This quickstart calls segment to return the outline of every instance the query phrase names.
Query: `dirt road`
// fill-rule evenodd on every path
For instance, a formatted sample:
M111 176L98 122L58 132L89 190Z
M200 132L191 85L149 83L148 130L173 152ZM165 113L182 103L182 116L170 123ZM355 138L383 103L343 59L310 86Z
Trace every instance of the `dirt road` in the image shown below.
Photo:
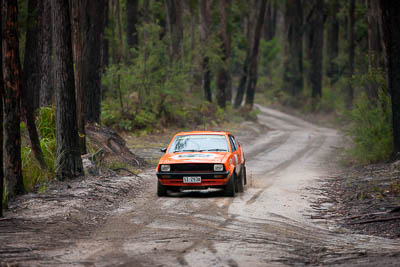
M400 242L376 237L357 235L346 232L337 227L334 222L323 220L311 220L311 200L320 197L309 188L317 185L317 180L328 176L335 167L334 155L336 148L340 145L341 137L336 131L320 127L283 113L259 106L260 112L259 121L272 129L266 135L243 143L247 158L247 167L250 183L244 192L234 199L224 197L217 191L185 192L162 198L156 197L156 180L153 169L140 175L145 184L144 190L134 197L129 198L116 210L112 211L106 223L88 236L80 238L67 247L46 251L47 258L53 258L52 264L86 266L280 266L294 265L299 266L312 264L320 265L367 266L398 266L400 251Z

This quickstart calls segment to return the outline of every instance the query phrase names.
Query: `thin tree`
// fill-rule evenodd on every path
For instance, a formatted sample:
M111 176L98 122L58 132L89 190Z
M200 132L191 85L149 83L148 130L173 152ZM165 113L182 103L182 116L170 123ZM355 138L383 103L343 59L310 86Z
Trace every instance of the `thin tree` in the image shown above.
M368 24L368 50L369 68L371 71L375 71L382 66L382 57L381 36L379 22L379 2L375 0L367 0L368 14L367 12ZM372 82L367 84L366 89L366 93L371 103L375 104L378 97L378 90L379 84Z
M132 54L131 50L132 48L137 49L138 47L138 33L137 29L138 19L138 5L139 1L137 0L127 0L126 3L126 32L127 36L128 52L128 61L132 59Z
M217 75L217 101L219 106L223 108L225 107L227 100L230 104L231 98L231 93L229 92L232 88L229 88L231 76L228 68L229 64L230 53L231 39L230 34L228 31L227 14L227 10L231 2L227 0L220 0L220 4L219 9L220 7L220 38L222 42L221 48L223 53L222 56L223 65L219 69Z
M241 105L245 92L246 94L246 100L245 104L251 109L253 105L255 92L258 76L258 62L259 42L260 42L264 19L267 2L267 0L255 0L252 6L254 17L250 19L250 23L248 27L249 32L248 36L248 40L249 46L247 50L246 58L243 67L243 69L236 95L234 106L237 108Z
M286 3L284 18L286 39L285 43L283 65L284 68L283 73L283 89L292 96L299 96L303 90L303 43L302 39L303 35L303 9L301 0L287 0Z
M381 11L381 23L387 70L387 86L391 96L392 104L393 142L393 159L395 160L400 158L400 93L400 74L398 71L400 67L400 8L398 1L394 0L380 0L379 3Z
M206 54L207 47L209 43L210 30L211 22L211 8L212 0L205 0L200 2L200 39L202 46L203 55L202 70L202 86L205 99L209 102L212 102L211 87L211 72L209 64L209 58Z
M86 17L84 13L86 9L87 0L72 0L71 3L72 32L73 48L73 56L75 68L74 74L75 80L76 99L77 111L77 123L79 135L79 139L81 154L86 154L86 142L85 129L86 121L85 117L86 111L86 99L84 82L83 75L84 71L83 56L84 39L87 32L87 28Z
M41 1L33 0L29 0L28 5L28 14L27 23L28 27L26 35L24 65L22 76L23 81L22 85L21 106L26 124L33 153L36 159L39 163L42 169L47 169L47 165L40 144L40 142L36 126L34 114L35 108L39 106L40 84L40 68L37 67L37 64L40 60L41 51L39 43L39 28L40 24L39 15L40 10L39 3Z
M3 71L4 85L4 117L5 139L5 172L9 196L25 192L22 175L21 152L20 115L21 116L20 106L21 84L21 77L19 55L18 22L18 2L13 0L7 0L6 17L5 28L3 42L3 52L4 50L3 61L4 67Z
M52 35L51 16L46 13L51 9L50 0L40 0L39 3L39 11L38 9L40 23L39 32L39 43L40 49L39 66L40 90L39 88L40 96L40 106L43 107L52 105L52 101L54 92L52 77L53 74L52 69Z
M267 0L259 0L257 4L257 11L256 22L253 37L251 51L248 51L251 53L250 58L249 66L248 80L246 88L246 99L245 103L249 108L251 110L253 106L256 87L258 76L258 63L259 45L261 37L264 20L265 12L266 8Z
M326 34L327 58L328 62L326 72L326 73L329 78L331 86L332 85L337 82L339 75L338 76L339 68L336 60L339 54L339 23L338 14L340 6L339 5L339 0L333 0L327 2L327 9L329 10L326 29Z
M268 41L272 40L275 36L276 29L277 23L277 13L278 9L276 1L270 0L272 1L268 1L267 6L266 14L265 16L264 29L263 36L264 40Z
M352 77L354 73L354 69L355 47L354 31L355 25L355 0L350 0L349 14L349 25L348 36L349 40L348 47L349 62L348 77L348 84L347 95L346 104L348 108L351 108L353 102L354 94L354 89L352 83Z
M0 217L4 216L3 215L4 183L4 176L3 155L3 140L4 138L3 134L4 130L3 125L3 116L4 118L3 109L3 96L4 92L3 73L3 52L2 45L2 41L0 43ZM2 23L2 14L3 0L0 0L0 25L4 25ZM0 28L0 40L1 40L3 40L3 31L1 26Z
M71 33L71 27L69 5L68 0L57 0L51 2L51 8L53 31L54 65L56 100L56 133L57 149L56 174L59 179L71 178L83 175L82 159L81 161L77 124L74 78Z
M309 40L308 44L309 46L309 58L311 65L311 70L308 72L312 90L312 109L315 110L316 105L322 95L322 74L323 52L323 28L324 23L323 12L320 11L324 9L324 0L313 0L312 3L312 7L311 14L309 14L309 18L310 18L308 22L309 26L308 36Z
M178 59L182 56L183 52L183 1L179 0L165 0L166 14L168 29L170 37L170 55L171 59ZM203 2L208 0L204 0Z

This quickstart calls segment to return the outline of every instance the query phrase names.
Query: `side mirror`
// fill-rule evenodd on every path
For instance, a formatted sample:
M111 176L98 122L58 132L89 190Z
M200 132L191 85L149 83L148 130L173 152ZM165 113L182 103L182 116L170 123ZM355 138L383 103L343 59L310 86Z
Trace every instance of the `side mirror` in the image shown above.
M167 150L167 148L162 148L159 150L163 153L165 153Z

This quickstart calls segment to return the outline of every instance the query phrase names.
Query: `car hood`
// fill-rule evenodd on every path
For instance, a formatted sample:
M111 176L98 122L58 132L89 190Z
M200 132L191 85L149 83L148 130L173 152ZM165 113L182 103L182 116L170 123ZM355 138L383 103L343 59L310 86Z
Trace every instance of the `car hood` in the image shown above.
M168 153L163 156L160 160L160 164L189 163L223 163L225 158L228 156L229 152L182 152L178 153Z

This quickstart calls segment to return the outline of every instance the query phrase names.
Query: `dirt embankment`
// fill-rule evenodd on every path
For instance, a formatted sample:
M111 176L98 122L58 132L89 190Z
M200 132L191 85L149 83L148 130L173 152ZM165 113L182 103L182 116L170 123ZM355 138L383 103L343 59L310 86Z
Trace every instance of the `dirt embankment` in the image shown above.
M324 197L319 199L316 203L318 207L324 206L323 203L328 204L328 208L319 208L320 218L335 220L340 226L344 227L354 233L373 235L394 239L400 239L400 161L393 163L378 164L353 167L342 171L342 173L321 181L322 186L318 189Z

